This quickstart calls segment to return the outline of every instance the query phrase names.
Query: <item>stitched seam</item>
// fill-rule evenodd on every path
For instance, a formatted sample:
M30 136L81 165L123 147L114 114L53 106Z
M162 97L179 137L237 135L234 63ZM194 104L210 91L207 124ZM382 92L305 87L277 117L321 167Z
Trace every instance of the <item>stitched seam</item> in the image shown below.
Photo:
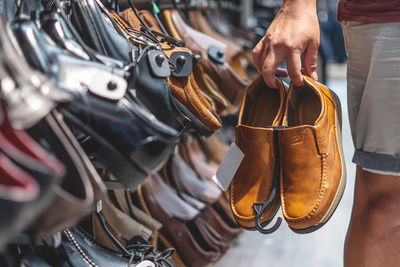
M295 223L299 223L304 222L310 219L314 215L315 215L322 201L325 191L327 168L326 154L324 152L321 156L321 179L320 188L321 188L316 201L311 212L304 216L300 219L289 219L290 222ZM287 215L287 211L285 205L284 198L284 194L282 194L282 208Z

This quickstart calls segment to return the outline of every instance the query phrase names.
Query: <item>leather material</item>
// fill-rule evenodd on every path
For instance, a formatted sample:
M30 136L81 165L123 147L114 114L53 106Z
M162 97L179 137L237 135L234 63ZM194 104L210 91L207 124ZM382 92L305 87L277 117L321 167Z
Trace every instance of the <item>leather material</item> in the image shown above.
M156 232L160 230L162 226L162 224L153 218L149 215L138 208L138 207L134 206L132 201L131 196L129 191L118 190L114 190L113 192L113 196L115 199L116 203L115 203L118 208L126 214L130 215L131 213L130 209L132 209L132 212L134 216L130 216L137 219L137 221L149 229L154 232Z
M69 28L67 24L63 19L60 14L59 14L54 11L45 11L40 14L41 29L45 31L58 46L63 48L67 50L78 57L89 60L90 58L86 51L82 47L80 43L76 40L74 35Z
M7 214L7 216L2 216L0 223L0 250L2 250L7 243L27 226L38 214L28 214L31 215L27 221L25 218L27 212L32 213L25 209L28 204L32 203L36 200L39 193L39 186L35 179L12 163L4 154L0 153L0 186L1 190L0 199L0 208L3 214Z
M14 19L15 15L17 12L17 6L15 2L16 1L3 0L1 1L0 2L0 12L5 20L8 21Z
M227 46L226 52L227 62L232 68L243 80L248 81L249 79L246 72L246 65L251 63L247 61L247 59L243 57L242 53L243 48L236 43L222 36L211 28L206 17L198 10L188 10L188 16L191 23L195 29L208 35L223 43Z
M198 64L194 65L194 70L193 74L197 83L199 87L202 91L204 93L211 98L213 103L215 103L215 108L216 112L220 115L228 106L228 101L223 94L219 91L218 87L215 83L211 78L210 76L205 73L203 68Z
M171 196L167 197L165 186L160 187L162 183L161 178L155 176L150 178L139 188L138 193L141 204L144 209L158 220L164 224L161 232L172 244L177 250L180 257L186 266L208 266L211 262L215 262L220 257L220 252L215 249L215 243L208 230L205 221L199 217L199 212L184 202L171 192ZM176 217L171 214L180 215ZM161 194L165 196L162 197L158 196ZM181 208L183 211L176 211ZM159 202L161 198L163 202Z
M221 142L216 135L214 135L209 138L205 139L202 139L203 144L208 158L218 164L221 164L226 155L227 151L228 153L229 146Z
M213 205L218 205L218 201L222 195L222 192L209 181L199 179L196 175L185 162L178 153L175 153L167 165L168 167L164 169L164 174L173 185L178 188L184 200L201 211L201 216L215 231L214 235L217 235L219 240L218 246L224 251L229 248L229 244L236 238L240 231L237 227L231 227L220 217L225 214L218 214L213 207ZM193 205L191 198L182 192L186 192L191 196L208 204L201 207Z
M172 150L178 133L171 128L158 121L133 97L123 93L119 97L111 100L89 92L82 94L79 83L74 80L75 74L70 77L67 66L75 68L79 67L96 69L105 73L101 76L109 75L115 79L121 79L108 67L97 63L85 61L71 56L51 45L43 38L33 23L22 21L14 21L13 30L24 49L25 54L32 64L55 78L62 87L74 94L74 102L62 109L61 111L68 121L76 126L86 134L102 145L96 149L97 155L124 184L133 189L148 176L147 175L156 171L164 164ZM34 33L37 42L31 42L27 34L28 30ZM61 68L65 71L59 72L53 71ZM41 44L40 48L34 44ZM98 89L94 85L92 89ZM87 109L88 104L91 108Z
M102 200L102 213L106 219L106 223L108 228L111 232L125 248L128 246L129 242L132 238L136 236L140 236L148 240L149 240L152 234L152 231L138 222L133 219L128 215L118 209L111 203L107 200ZM111 240L109 236L106 233L98 219L99 218L94 218L94 235L98 243L111 249L115 251L120 251Z
M180 220L185 221L190 221L197 217L200 211L185 203L174 193L173 189L166 184L159 176L154 175L155 178L150 178L141 186L145 188L152 184L154 193L153 197L158 205L160 205L160 208L166 212L171 216ZM157 220L157 214L152 214ZM163 223L162 221L159 222Z
M15 155L24 159L39 167L41 166L51 171L55 176L60 177L65 174L65 167L55 156L51 154L47 151L41 146L30 136L25 131L21 130L17 130L13 128L12 123L8 117L7 111L0 102L0 137L3 141L3 149L5 149L5 153L11 156ZM6 143L8 144L6 147Z
M14 236L29 226L40 214L45 209L50 205L55 195L54 191L64 176L65 172L64 166L47 152L37 143L23 132L18 132L12 129L4 110L3 108L2 113L3 120L0 127L0 152L3 157L2 173L4 179L8 176L17 175L21 179L25 178L25 180L31 178L35 180L31 182L31 186L36 186L37 191L34 197L32 192L26 191L25 198L15 199L7 199L3 196L0 202L3 211L8 215L1 220L0 230L2 234L0 240L0 246L2 246ZM7 194L12 194L11 190L7 190Z
M208 135L222 127L219 116L215 112L212 107L207 101L203 95L193 75L188 76L190 77L174 77L172 76L167 79L170 86L173 97L192 114L187 114L192 120L193 125L201 134ZM162 42L161 45L164 52L169 58L173 53L182 51L192 54L192 52L186 48L174 47ZM132 10L128 9L121 13L121 16L125 18L129 22L138 29L141 27L139 22ZM161 30L150 13L141 10L141 16L148 25L150 27L157 31L161 31ZM197 120L193 120L193 116L197 118Z
M175 153L171 159L169 164L170 170L166 172L170 175L174 177L168 177L176 182L176 186L180 188L182 191L186 192L190 195L206 203L213 204L218 200L222 193L219 189L215 187L212 183L206 180L200 180L196 175L194 171L192 170L178 153Z
M126 39L118 34L110 23L106 22L95 0L75 0L71 2L72 13L71 19L81 36L88 45L100 53L125 62L128 63L132 61L132 51L138 49L125 40Z
M131 88L135 88L135 94L158 119L177 130L177 131L181 131L191 123L190 119L185 114L175 103L171 90L165 78L158 78L153 75L150 69L147 56L143 56L132 69L129 84ZM121 18L113 10L109 11L120 27L122 31L126 31L126 28L131 27L138 29L142 28L132 10L130 9L121 12ZM174 51L171 47L167 48L164 44L163 47L164 51L168 57ZM129 23L125 22L122 18L125 18Z
M147 63L147 58L143 57L136 67L132 70L132 76L135 77L135 82L130 84L136 89L136 95L155 116L160 120L180 132L184 130L191 122L189 118L183 113L175 103L172 91L166 79L156 78L152 76Z
M343 163L343 154L341 146L340 104L328 88L304 75L305 86L298 88L292 85L289 90L283 124L291 127L280 132L279 141L282 162L281 183L281 198L283 215L291 228L296 229L305 229L324 224L331 215L336 207L343 192L345 178L345 167Z
M217 212L213 206L209 204L201 213L203 217L203 218L210 226L214 228L217 233L221 235L221 239L223 240L223 244L222 248L226 251L231 245L233 241L237 238L240 233L242 232L240 228L236 227L232 227L227 224L222 218L220 214ZM223 246L226 244L228 246Z
M129 266L129 259L125 258L120 254L114 252L99 245L95 240L85 233L77 228L73 228L75 229L70 229L71 234L76 241L83 252L89 259L93 263L99 266L103 265L111 267L125 267L134 266L133 264ZM72 241L63 232L62 248L64 249L70 263L72 267L76 267L87 266L87 261L82 256L79 250L74 246Z
M40 13L41 30L45 31L56 44L60 47L68 51L72 54L82 59L98 61L110 67L123 68L125 65L123 61L108 57L99 53L91 48L85 44L81 38L77 33L76 29L69 23L66 22L62 16L54 11L44 11Z
M57 152L62 157L67 168L67 173L63 184L55 189L55 197L52 203L39 217L33 226L33 231L39 238L48 237L69 227L75 226L81 219L89 214L94 208L97 202L104 198L106 190L105 186L91 162L82 149L69 129L57 113L53 113L53 115L46 118L46 125L41 125L41 130L54 133L52 145ZM48 216L52 214L55 216Z
M279 89L268 88L260 76L246 90L239 115L238 125L236 129L236 143L245 156L229 187L230 203L234 216L238 224L245 228L254 229L256 216L253 206L256 203L265 203L271 194L273 182L275 161L275 150L273 136L273 130L267 126L279 126L282 121L286 96L286 89L284 84L276 77L276 82ZM269 220L276 213L279 208L279 193L277 193L273 203L265 211L261 217L261 224Z
M183 40L194 53L201 54L202 58L199 60L199 64L203 67L205 71L216 83L218 87L231 103L238 104L243 96L244 91L247 83L238 77L229 66L227 63L220 65L213 63L208 57L208 50L211 45L215 46L225 50L226 46L222 43L195 30L186 25L176 10L166 10L162 12L162 17L164 24L171 35L176 38Z
M205 11L206 17L208 22L213 29L226 38L230 39L242 47L247 48L253 48L256 41L256 36L253 32L248 30L249 29L240 30L240 33L235 29L229 21L222 13L220 9L214 8L207 8Z
M165 79L158 78L153 76L150 71L147 57L145 55L132 69L129 80L129 86L137 89L131 89L134 93L156 117L158 119L173 128L179 131L182 131L186 125L190 122L174 103L169 87ZM54 41L71 52L85 59L89 57L80 45L75 40L63 19L55 12L41 14L41 21L46 32L50 33ZM100 57L99 55L95 55L97 59L105 60L105 57ZM107 59L106 62L112 62L116 64L115 60Z
M180 145L180 151L181 155L186 162L190 166L195 170L200 177L206 180L212 181L212 178L218 170L219 166L218 164L212 161L208 160L204 152L196 140L192 140Z
M7 66L7 72L12 80L7 78L3 85L4 89L2 93L2 98L7 104L7 110L8 116L12 122L14 128L21 129L26 129L34 125L41 120L59 103L64 103L72 100L71 95L59 89L47 77L36 71L34 71L20 55L14 41L10 41L13 37L10 32L1 15L0 14L1 57L4 67Z

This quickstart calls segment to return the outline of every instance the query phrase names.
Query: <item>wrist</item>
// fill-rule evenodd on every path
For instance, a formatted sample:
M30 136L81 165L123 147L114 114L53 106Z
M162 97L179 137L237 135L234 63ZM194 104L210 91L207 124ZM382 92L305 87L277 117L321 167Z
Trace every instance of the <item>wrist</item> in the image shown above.
M307 15L315 15L317 14L316 7L316 0L284 0L280 12L284 13L287 15L298 17L297 16L303 17Z

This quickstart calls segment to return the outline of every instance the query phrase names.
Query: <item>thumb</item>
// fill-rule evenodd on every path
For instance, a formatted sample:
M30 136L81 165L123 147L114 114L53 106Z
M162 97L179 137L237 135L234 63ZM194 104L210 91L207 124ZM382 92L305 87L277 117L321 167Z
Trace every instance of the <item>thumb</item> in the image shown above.
M306 72L309 76L315 80L319 80L316 72L317 65L318 49L319 45L315 42L311 42L307 48L304 55L304 68Z

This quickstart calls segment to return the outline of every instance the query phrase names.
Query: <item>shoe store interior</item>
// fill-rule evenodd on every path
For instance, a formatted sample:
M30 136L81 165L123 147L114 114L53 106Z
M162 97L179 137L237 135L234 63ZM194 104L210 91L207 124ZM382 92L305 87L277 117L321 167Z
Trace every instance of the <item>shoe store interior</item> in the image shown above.
M303 88L294 86L288 77L276 77L276 89L267 86L254 63L252 52L263 36L283 3L279 0L2 0L0 6L0 184L0 267L199 267L212 266L335 267L342 266L344 238L351 212L353 180L348 181L345 191L346 161L350 162L353 148L347 116L346 81L346 56L340 24L336 20L337 0L318 1L318 15L321 31L317 73L319 82L305 75ZM336 142L327 143L323 137L328 126L337 130L330 133ZM355 167L348 163L347 175L354 178Z

